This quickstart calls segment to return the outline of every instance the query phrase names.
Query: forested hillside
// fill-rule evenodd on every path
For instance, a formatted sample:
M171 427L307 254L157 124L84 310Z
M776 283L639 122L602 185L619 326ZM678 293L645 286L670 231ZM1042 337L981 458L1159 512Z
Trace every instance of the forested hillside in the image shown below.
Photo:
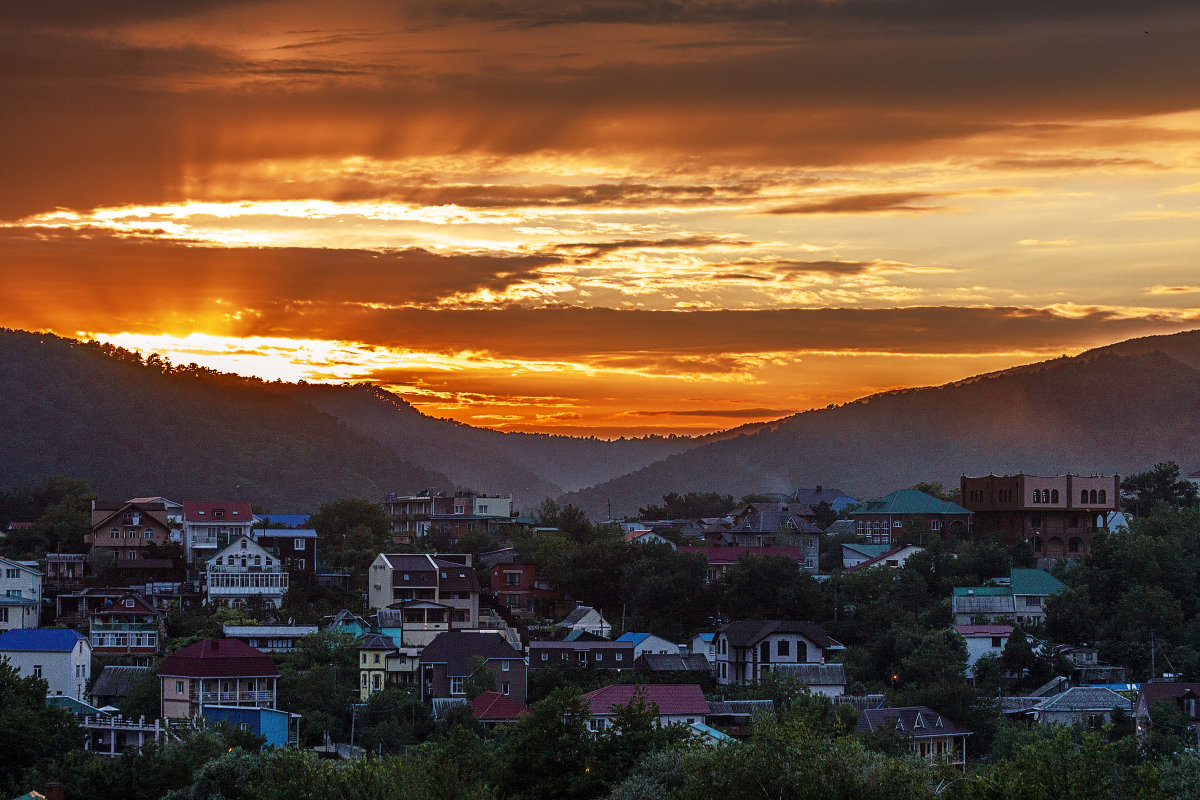
M354 432L327 415L256 382L201 369L171 368L153 357L145 363L131 353L51 336L4 330L0 336L0 486L31 486L50 474L88 479L101 496L115 498L161 494L168 497L250 499L277 513L312 511L323 501L347 496L381 497L386 491L415 491L424 487L453 488L454 482L443 474L414 466L380 444Z
M1177 460L1187 473L1197 468L1194 444L1200 434L1200 371L1161 350L1194 354L1199 334L1192 332L1138 344L1138 340L1105 349L932 388L900 391L873 396L835 408L806 412L766 426L756 433L698 447L602 485L562 497L595 516L611 503L614 514L631 513L673 490L715 491L737 496L748 491L782 491L819 484L866 498L929 479L956 486L960 475L1017 472L1057 474L1130 473L1164 460Z

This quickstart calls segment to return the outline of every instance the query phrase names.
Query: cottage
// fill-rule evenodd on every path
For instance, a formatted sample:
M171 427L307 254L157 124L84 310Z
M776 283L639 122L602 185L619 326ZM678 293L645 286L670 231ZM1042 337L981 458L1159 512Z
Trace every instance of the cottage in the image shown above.
M236 608L245 607L252 598L259 598L270 607L279 608L289 585L289 576L282 566L280 559L270 553L247 535L239 535L207 561L205 579L206 601L211 604Z
M0 634L0 658L6 658L21 675L34 677L47 681L47 696L64 696L80 701L86 701L86 688L90 680L91 648L87 639L74 630L66 629L13 629Z
M980 658L986 655L993 655L999 657L1003 652L1009 638L1013 634L1014 628L1010 625L952 625L953 630L963 637L967 646L967 676L974 678L974 667Z
M855 729L861 733L892 732L910 741L910 749L918 757L931 763L943 762L966 771L967 739L973 732L925 706L869 709L862 710Z
M204 564L220 550L239 537L249 535L256 520L248 501L222 501L212 502L184 501L183 506L182 541L187 564Z
M280 672L268 655L235 639L211 639L195 643L165 658L160 668L162 718L172 719L189 718L199 715L206 705L231 705L276 708L276 685Z
M413 685L417 683L420 666L419 658L422 648L410 647L402 647L396 644L394 639L378 633L370 633L362 637L358 646L360 679L360 700L365 702L371 694L389 686Z
M109 600L88 614L89 624L88 635L94 653L139 655L149 657L158 653L162 644L164 615L150 604L139 592L127 592L116 598Z
M716 680L720 685L757 683L763 674L781 665L794 664L825 663L827 652L843 649L841 645L830 637L820 626L808 621L752 620L729 623L718 630L715 645L716 653L715 668Z
M932 532L962 538L970 531L971 512L958 504L942 500L919 490L908 489L897 491L883 497L868 501L862 506L849 513L856 523L856 533L864 540L874 544L898 545L897 537L908 522L919 523Z
M611 625L598 610L590 606L577 606L563 621L557 623L555 627L566 628L572 631L581 631L604 637L611 635L612 629Z
M432 698L466 696L467 682L472 678L479 663L490 673L501 693L523 704L526 697L526 666L521 652L515 649L500 633L464 631L452 631L440 634L422 650L419 658L422 680L422 697L427 701Z
M481 693L470 702L471 714L486 727L492 728L505 723L516 721L520 717L530 713L526 706L501 692L491 691L486 691Z
M628 642L633 646L635 658L647 653L679 655L680 646L659 636L649 633L627 632L618 637L617 642Z
M319 629L314 625L224 625L222 631L225 638L239 639L250 646L265 652L288 652L295 649L299 640L316 633Z
M370 566L368 594L370 609L404 609L404 625L422 625L435 634L453 628L477 628L479 624L479 597L481 588L469 555L413 554L380 554ZM425 609L435 612L430 614L409 613L410 609L415 612ZM404 641L418 644L406 636Z
M1113 711L1118 709L1127 714L1132 714L1134 704L1123 696L1105 687L1087 687L1077 686L1042 700L1026 710L1025 714L1039 724L1055 724L1097 729L1110 722Z
M132 687L149 674L150 667L143 666L108 665L103 667L91 688L90 693L91 702L95 707L117 706L126 696Z
M654 684L648 685L614 684L583 694L583 700L587 703L590 713L589 728L594 731L602 731L608 728L618 707L629 705L636 693L644 693L644 701L647 706L657 706L657 723L660 727L673 724L691 725L697 723L703 723L710 710L700 686L693 684Z
M40 623L40 616L43 594L43 574L35 561L18 561L0 556L0 631L16 629L37 628Z
M1169 682L1152 682L1142 684L1139 690L1134 712L1136 731L1139 739L1144 738L1152 728L1151 710L1161 702L1173 706L1184 716L1195 747L1200 741L1200 712L1200 683L1188 682L1173 683Z
M910 557L918 553L924 552L924 548L913 545L900 545L888 548L874 556L844 569L848 573L877 566L894 569L902 568Z

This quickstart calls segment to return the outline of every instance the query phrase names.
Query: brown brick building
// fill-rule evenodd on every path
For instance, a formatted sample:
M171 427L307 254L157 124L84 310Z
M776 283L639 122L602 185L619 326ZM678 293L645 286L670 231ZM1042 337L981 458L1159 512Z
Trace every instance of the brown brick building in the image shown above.
M998 533L1010 542L1028 541L1038 557L1073 558L1087 554L1095 532L1105 527L1108 514L1119 509L1120 476L1038 476L1021 473L1015 475L974 477L962 476L960 480L961 504L972 511L974 532L981 534Z

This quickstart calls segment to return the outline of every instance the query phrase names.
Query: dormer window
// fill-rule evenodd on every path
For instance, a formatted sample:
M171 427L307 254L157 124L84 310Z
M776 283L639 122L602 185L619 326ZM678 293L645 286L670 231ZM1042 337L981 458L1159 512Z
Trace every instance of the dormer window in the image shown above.
M224 511L220 509L216 509L213 513L213 517L219 519L224 517Z
M924 728L924 724L923 719L919 712L914 722L914 729L919 729Z
M944 727L942 718L940 716L936 718L935 723L935 727L940 728Z
M125 607L130 608L135 608L135 603L134 599L130 598L124 601Z
M240 544L240 548L244 550L247 549L247 542L243 539Z

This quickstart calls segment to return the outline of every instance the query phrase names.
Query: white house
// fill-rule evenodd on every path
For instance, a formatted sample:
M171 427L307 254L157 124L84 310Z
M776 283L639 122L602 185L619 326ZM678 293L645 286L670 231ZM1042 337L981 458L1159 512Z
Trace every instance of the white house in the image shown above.
M10 630L0 634L0 657L5 657L23 676L33 676L48 681L48 696L64 696L87 702L86 688L90 680L91 648L86 637L71 629L35 629Z
M38 569L37 562L29 561L17 561L0 556L0 631L38 627L43 596L43 573Z
M715 663L716 649L715 642L716 638L716 634L711 632L702 632L693 636L690 645L690 653L695 654L704 655L708 660L710 664Z
M251 597L260 597L270 606L279 608L288 589L288 573L282 569L280 560L254 541L246 534L239 536L206 562L206 603L235 607L244 607Z
M246 501L212 502L184 501L182 511L183 523L182 538L187 564L204 563L219 550L241 535L249 535L255 522L250 503Z
M728 623L716 632L714 670L717 683L721 685L744 685L757 683L763 674L784 665L805 664L825 664L827 651L843 649L842 645L831 638L820 626L808 621L751 620Z
M988 625L953 625L953 630L960 634L966 641L968 657L967 662L967 674L973 678L975 664L982 656L989 655L1000 656L1014 630L1013 626L1001 624L992 624Z
M627 632L618 637L617 642L627 642L633 645L635 659L644 654L660 654L679 655L680 649L678 645L654 634L646 633Z
M653 684L649 685L613 684L584 694L582 698L588 705L590 711L589 728L594 731L602 731L608 727L617 708L629 705L637 691L645 692L644 700L647 706L657 705L659 714L657 723L660 727L673 724L688 725L703 723L711 709L698 684Z
M602 615L599 611L590 606L579 606L560 622L555 627L564 627L574 631L580 631L604 637L611 636L612 626Z

